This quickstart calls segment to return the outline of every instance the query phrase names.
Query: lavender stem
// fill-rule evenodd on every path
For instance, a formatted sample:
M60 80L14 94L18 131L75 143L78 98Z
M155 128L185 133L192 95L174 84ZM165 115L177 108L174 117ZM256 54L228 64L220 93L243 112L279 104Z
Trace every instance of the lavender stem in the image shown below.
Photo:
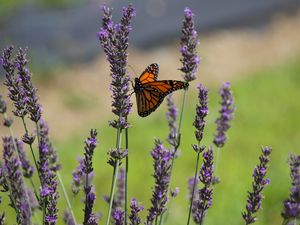
M190 221L191 214L193 203L195 188L197 183L196 181L198 172L198 168L200 155L200 150L197 154L196 165L195 169L194 180L193 184L192 193L190 205L188 218L187 225L189 225ZM198 147L200 144L199 142Z
M128 198L128 176L129 164L129 160L128 153L126 157L125 174L125 225L127 225L127 216L128 206L127 202ZM125 149L129 149L129 145L128 132L128 128L125 128ZM125 119L126 121L127 123L127 115Z
M107 216L106 225L109 225L111 217L112 209L113 202L115 189L117 178L119 167L120 160L118 158L114 166L113 176L113 180L111 188L110 197L109 207ZM118 126L117 132L116 149L120 149L121 143L121 139L122 129L119 127ZM122 117L119 117L119 121L121 118Z
M215 174L217 174L218 164L219 161L220 147L217 147L216 152L215 168Z
M33 149L32 144L31 142L29 145L31 152L36 168L37 172L38 171L38 167L39 169L37 162ZM22 118L23 126L25 130L25 135L28 135L29 134L26 123L24 117L24 115ZM40 183L42 184L41 179L40 179ZM40 176L38 177L40 178Z

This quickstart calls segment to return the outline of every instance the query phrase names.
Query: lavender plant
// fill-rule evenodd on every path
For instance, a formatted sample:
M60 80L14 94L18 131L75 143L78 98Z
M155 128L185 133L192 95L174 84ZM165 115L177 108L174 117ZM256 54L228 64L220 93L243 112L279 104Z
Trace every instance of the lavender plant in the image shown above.
M123 8L123 15L120 23L114 24L112 20L112 13L111 9L105 6L103 8L102 26L97 35L106 55L107 59L110 64L112 81L111 86L113 102L112 103L112 112L119 118L109 123L110 125L117 129L117 133L116 150L111 152L121 151L121 138L122 130L125 129L126 133L126 151L128 151L128 133L127 129L129 125L127 121L127 117L131 110L132 104L130 101L129 86L130 80L130 76L127 71L128 53L127 53L129 34L131 30L131 21L135 14L135 9L131 5ZM119 166L119 158L115 158L114 164L113 181L110 196L110 201L107 220L106 224L108 225L110 221L115 187ZM127 188L125 189L125 215L127 214ZM126 155L126 177L125 186L127 186L128 158ZM125 216L125 224L127 224L127 217Z
M262 192L266 186L270 183L270 179L266 178L265 177L267 171L269 160L270 160L271 148L267 147L262 147L262 154L259 158L260 163L256 166L253 173L253 177L254 181L252 182L252 186L253 190L248 192L248 195L246 209L247 210L242 213L242 216L245 222L246 225L251 224L255 222L256 221L256 217L254 214L258 212L258 210L262 208L262 203L263 197Z
M142 221L141 220L139 213L144 210L144 207L138 204L137 200L134 197L131 202L131 204L130 209L131 207L131 212L129 216L130 224L131 225L137 225L141 224Z
M200 144L202 140L205 126L206 124L205 118L208 114L208 104L207 102L208 90L205 88L200 84L198 86L199 93L198 96L198 100L199 102L196 107L196 114L195 119L193 124L196 129L195 134L196 139L198 142L197 144L193 144L192 147L197 154L194 179L192 182L189 182L193 184L193 186L191 191L191 195L189 213L187 223L188 224L190 223L190 219L191 213L193 210L195 216L196 212L194 211L197 210L197 205L200 200L198 198L194 200L194 195L197 183L198 166L200 153L205 149L204 145L201 146ZM201 222L202 220L202 216L200 220ZM209 188L209 184L207 184L208 186Z
M193 217L194 221L198 224L203 224L207 211L211 206L212 204L213 187L212 189L213 181L213 170L214 168L213 163L213 159L214 159L212 147L210 146L207 151L206 150L203 154L203 163L199 173L199 180L203 185L203 187L198 190L198 198L195 200L193 212Z
M16 154L16 150L14 146L12 137L3 137L3 152L4 166L2 169L2 175L6 174L5 178L7 181L8 187L10 190L10 194L9 196L11 204L10 204L16 212L17 218L17 224L31 225L31 210L28 197L26 193L26 189L25 185L20 168L21 163L18 158Z
M234 101L230 84L229 82L225 82L219 90L219 94L221 95L221 109L219 110L220 116L216 121L217 127L215 137L213 142L218 148L222 148L224 146L227 139L226 133L230 126L229 122L234 118L234 112L235 110Z
M297 155L291 154L289 159L290 171L290 175L292 182L292 184L290 190L290 195L283 203L283 209L282 216L284 219L283 224L296 225L297 225L297 221L300 220L300 155Z
M153 176L155 180L155 184L151 200L151 206L148 210L147 220L145 224L150 225L155 221L156 225L160 215L165 211L165 207L168 200L168 194L170 179L171 159L172 161L173 154L164 147L160 140L155 140L155 146L151 154L154 161L153 165L154 167L154 172Z
M215 121L217 126L216 131L213 142L217 148L216 153L215 171L217 172L218 161L219 157L219 152L221 148L225 145L227 138L226 132L227 132L230 127L230 122L234 117L234 113L235 109L233 96L230 83L229 82L225 82L219 90L219 93L221 97L221 101L220 103L221 107L219 111L220 115L220 117ZM214 177L214 184L216 184L220 182L220 178L216 175Z
M186 82L192 81L196 79L196 74L200 62L199 58L197 54L196 48L199 43L198 35L195 28L194 15L190 8L186 8L184 11L184 16L182 28L182 35L180 43L180 51L182 56L180 60L182 66L179 70L183 73L183 77ZM178 125L178 129L176 125L177 119L177 109L173 101L172 97L168 97L167 100L168 109L167 118L169 125L170 132L168 137L168 141L172 147L173 155L171 164L170 175L170 179L171 179L174 162L176 155L178 149L180 145L181 133L181 128L183 116L183 112L185 107L186 95L188 88L184 89L184 93L180 115ZM159 221L163 221L163 214L162 217Z

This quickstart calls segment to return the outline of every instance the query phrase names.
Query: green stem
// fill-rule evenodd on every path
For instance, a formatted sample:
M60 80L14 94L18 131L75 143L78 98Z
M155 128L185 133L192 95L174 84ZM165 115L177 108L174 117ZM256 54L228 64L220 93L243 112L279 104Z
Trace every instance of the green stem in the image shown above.
M119 167L119 160L116 160L116 161L113 173L113 181L111 189L110 197L110 201L109 205L108 214L106 222L106 225L109 225L110 223L110 221L112 210L113 201L115 189L117 178L118 171Z
M129 162L129 158L128 156L129 152L126 157L126 165L124 166L126 166L125 170L126 168L125 175L125 225L127 225L127 218L128 202L128 178ZM128 128L126 128L125 131L125 148L128 152L129 143L128 136ZM127 121L127 116L126 118L126 123Z
M63 190L63 194L65 199L67 203L68 208L73 218L75 225L77 225L77 223L74 213L72 209L72 206L69 199L64 185L60 174L58 170L57 172L57 176L62 189Z
M217 177L217 172L219 159L220 149L221 148L217 147L216 153L215 168L215 172L214 170L215 176L216 179Z
M113 174L113 180L111 188L110 197L109 207L107 216L106 225L109 225L111 217L112 209L113 202L115 189L117 178L119 167L120 160L118 158L115 162ZM119 150L121 145L121 137L122 129L119 127L117 131L116 149Z
M182 104L180 117L179 122L178 131L178 135L180 135L181 126L183 117L183 114L185 105L187 90L189 89L184 89L184 93L183 100Z
M196 164L194 177L194 181L193 186L191 199L189 211L187 225L189 225L190 221L191 214L193 203L195 189L196 185L196 181L198 172L198 168L199 160L200 152L198 152L197 155Z
M29 144L32 156L34 160L35 165L38 172L38 166L37 162L33 149L32 144ZM24 117L22 117L22 120L25 131L25 134L28 135L28 131L26 123Z

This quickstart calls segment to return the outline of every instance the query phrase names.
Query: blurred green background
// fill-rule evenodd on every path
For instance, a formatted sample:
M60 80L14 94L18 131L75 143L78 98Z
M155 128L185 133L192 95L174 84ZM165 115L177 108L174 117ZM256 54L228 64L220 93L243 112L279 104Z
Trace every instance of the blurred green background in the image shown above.
M221 183L214 188L213 204L207 215L205 224L244 224L240 213L245 210L247 192L251 187L253 167L257 164L261 146L269 146L273 148L269 169L267 175L271 180L264 193L263 209L257 214L258 220L256 224L265 225L281 224L282 201L289 196L290 180L287 160L290 153L299 153L300 123L300 33L299 28L300 12L278 11L271 16L265 24L257 26L219 27L202 32L201 27L198 29L201 41L198 51L202 58L197 80L192 83L188 93L182 128L181 156L175 161L171 187L180 187L180 194L173 200L167 224L185 224L188 216L188 178L193 175L196 157L190 145L195 143L193 122L197 100L196 85L201 82L209 89L209 111L203 144L211 145L215 128L215 120L218 116L220 96L217 89L227 80L231 82L236 106L236 115L228 134L229 138L219 157L218 174L221 178ZM115 119L110 111L109 66L96 39L92 43L98 52L93 58L81 60L77 58L72 62L54 60L49 63L35 65L34 60L40 57L31 52L31 44L28 45L32 63L30 68L34 75L35 83L38 88L44 116L49 123L52 140L58 151L60 161L62 164L61 175L71 199L72 170L77 166L77 157L83 154L84 141L92 127L98 130L99 145L95 151L94 160L95 175L94 182L97 197L94 211L104 214L100 224L104 224L108 207L101 196L109 194L112 174L112 168L107 163L107 151L115 147L116 131L108 125L108 121ZM153 183L153 170L150 152L154 145L154 137L165 141L168 134L167 122L165 118L166 108L164 103L151 116L144 118L138 117L135 105L128 121L132 126L129 130L129 199L134 197L146 207L141 217L146 217L149 206ZM129 50L130 72L134 78L150 63L157 62L160 66L161 71L159 75L162 79L181 79L180 74L177 70L180 66L179 39L177 35L167 43L163 38L158 45L149 44L147 48L138 46L132 41ZM83 3L79 1L75 5L65 1L46 2L43 6L50 11L54 8L83 7ZM14 211L7 206L8 197L2 193L4 202L0 203L0 211L5 211L7 224L15 224ZM6 8L1 8L2 18L8 21L19 4L4 0ZM81 224L83 215L82 195L73 200L73 206L77 220ZM59 203L59 224L63 224L62 214L66 207L62 191ZM18 137L23 133L20 121L16 119L13 128ZM178 91L174 94L177 106L181 106L182 92ZM201 10L195 8L197 18L201 20ZM1 127L1 136L10 133L5 128ZM38 224L41 215L37 214L32 220ZM180 31L182 15L178 15L177 22ZM1 85L1 95L7 95L6 89ZM6 36L5 44L14 39ZM133 33L142 31L133 26ZM118 14L119 8L115 8L114 12ZM135 104L134 95L131 100ZM136 20L140 18L138 13ZM33 0L31 4L36 5Z

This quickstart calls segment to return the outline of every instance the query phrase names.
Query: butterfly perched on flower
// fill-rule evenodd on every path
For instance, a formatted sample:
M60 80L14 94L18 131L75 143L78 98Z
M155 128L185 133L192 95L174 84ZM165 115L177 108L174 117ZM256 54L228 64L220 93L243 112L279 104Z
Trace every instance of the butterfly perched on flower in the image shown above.
M184 89L188 87L188 83L186 82L174 80L157 80L158 74L159 69L158 64L155 63L148 66L142 74L141 74L139 78L135 78L134 91L136 96L137 104L137 108L139 116L145 117L154 112L163 101L164 97L173 92L180 89Z

